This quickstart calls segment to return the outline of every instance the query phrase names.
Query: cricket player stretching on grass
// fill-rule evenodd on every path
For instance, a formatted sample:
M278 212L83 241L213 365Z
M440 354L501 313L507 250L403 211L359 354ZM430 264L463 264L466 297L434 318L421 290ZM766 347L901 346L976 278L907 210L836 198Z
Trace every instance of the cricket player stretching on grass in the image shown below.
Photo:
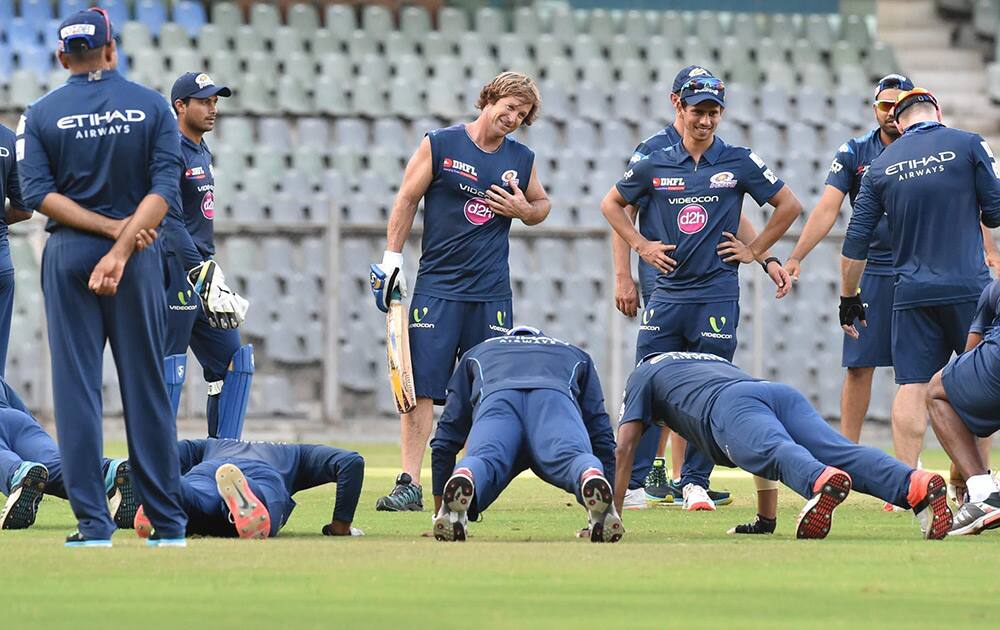
M446 404L432 444L433 486L437 511L433 531L438 540L453 541L466 539L469 512L473 518L487 508L518 473L530 466L544 480L575 495L588 512L591 542L617 542L624 533L619 516L611 504L614 460L614 440L597 371L589 355L573 345L547 336L537 329L521 325L504 336L483 341L463 356L448 385ZM456 455L464 446L466 455L455 465Z
M26 203L50 218L42 265L42 279L51 356L56 426L67 492L79 529L67 538L67 547L110 547L115 524L108 510L101 460L103 446L101 385L104 347L109 340L118 370L134 484L158 532L150 546L183 546L186 517L181 507L175 421L163 375L166 305L162 256L158 241L136 252L137 237L160 224L170 205L179 206L181 160L176 119L166 100L154 91L124 79L116 70L118 55L109 18L103 10L96 8L70 15L59 27L59 61L72 73L65 84L32 104L19 122L17 145L22 192Z
M652 352L685 350L705 352L732 359L737 346L736 333L739 314L738 264L758 260L778 287L778 297L785 295L791 285L778 259L767 256L767 250L784 233L801 212L801 205L791 190L749 149L729 146L714 134L723 113L726 86L716 77L702 76L687 81L680 90L677 112L684 129L684 141L664 150L656 151L634 163L603 200L601 210L618 235L659 271L655 290L644 310L636 351L638 359ZM681 477L685 510L715 510L715 505L707 493L711 460L689 447ZM768 202L776 208L764 231L746 247L734 237L740 228L743 196L748 193L760 204ZM625 208L648 196L647 217L656 223L660 241L649 241L634 228Z
M15 281L15 275L8 242L8 225L29 219L32 215L31 209L25 209L21 194L16 161L15 134L0 123L0 378L4 375L12 319ZM4 213L5 199L10 200L10 209Z
M377 500L378 511L423 510L420 469L433 421L433 404L444 404L446 386L458 356L485 339L507 333L512 316L508 237L512 219L531 226L545 220L551 205L535 171L533 151L507 136L523 125L530 125L537 117L541 99L533 81L523 74L505 71L482 89L477 106L482 112L475 121L429 132L409 162L389 220L387 246L382 263L372 266L373 282L378 280L383 288L375 294L377 306L384 312L396 287L405 298L408 292L402 269L402 250L411 229L419 201L424 198L422 250L416 284L410 303L409 335L417 408L401 417L402 470L391 493Z
M796 538L825 538L830 530L833 509L845 500L852 487L897 505L908 505L918 517L925 539L943 539L951 526L951 513L947 503L945 482L940 475L907 466L877 449L857 445L830 428L800 393L788 385L755 379L718 355L672 352L651 355L629 376L619 422L615 500L616 506L622 506L635 447L644 431L665 424L695 444L717 464L740 468L766 479L779 480L808 500L797 521Z
M239 439L241 435L254 369L252 344L241 345L237 327L246 315L247 302L226 287L221 269L213 259L215 253L214 236L215 192L212 155L202 137L214 128L219 97L230 97L230 88L215 85L208 74L185 73L175 81L171 91L171 104L177 115L184 169L180 184L183 208L171 209L163 228L165 263L169 275L166 354L164 370L173 408L176 415L186 373L187 349L191 347L203 369L208 385L207 415L209 436ZM208 304L192 287L202 272L211 269L213 287L209 287ZM219 302L228 310L218 312Z
M991 227L1000 225L1000 172L990 149L979 135L942 126L936 100L926 90L916 89L899 94L892 113L902 135L873 160L863 180L843 246L840 321L846 333L855 338L865 333L866 312L857 290L875 231L883 214L887 215L896 277L893 302L892 355L899 390L893 405L893 435L895 455L910 466L916 466L927 425L927 382L947 363L952 353L962 353L980 294L990 281L983 255L983 236L980 221Z
M188 533L209 536L249 538L273 538L286 523L296 505L292 497L295 493L329 483L337 483L336 500L331 522L323 525L322 534L330 536L364 535L361 531L351 526L362 488L365 461L358 453L324 445L263 442L247 442L229 439L181 440L178 445L181 471L182 504L188 516ZM152 527L141 506L135 520L135 530L140 537L149 537Z
M43 493L63 498L67 498L59 450L55 442L35 419L17 394L7 383L0 379L0 491L7 495L7 500L0 513L0 529L26 529L34 523ZM105 458L102 462L105 489L110 512L118 528L131 529L137 506L135 493L131 483L128 461L123 459L110 460Z

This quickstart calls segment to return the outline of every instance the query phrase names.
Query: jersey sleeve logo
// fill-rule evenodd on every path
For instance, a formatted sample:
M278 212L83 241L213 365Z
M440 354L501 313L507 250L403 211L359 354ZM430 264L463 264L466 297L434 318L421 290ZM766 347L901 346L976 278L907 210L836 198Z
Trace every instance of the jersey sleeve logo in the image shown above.
M836 159L834 159L831 164L829 170L832 173L840 173L843 169L843 164Z
M985 140L981 141L981 145L989 157L994 175L1000 180L1000 168L997 163L993 153L987 142Z

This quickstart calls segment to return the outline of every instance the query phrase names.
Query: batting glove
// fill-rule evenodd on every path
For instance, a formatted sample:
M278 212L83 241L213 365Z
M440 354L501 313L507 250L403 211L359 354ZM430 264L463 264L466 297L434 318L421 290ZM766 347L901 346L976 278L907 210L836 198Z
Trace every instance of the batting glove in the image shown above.
M370 265L370 282L376 305L382 312L388 312L390 302L394 299L403 300L407 295L407 287L402 268L402 253L385 250L382 263Z

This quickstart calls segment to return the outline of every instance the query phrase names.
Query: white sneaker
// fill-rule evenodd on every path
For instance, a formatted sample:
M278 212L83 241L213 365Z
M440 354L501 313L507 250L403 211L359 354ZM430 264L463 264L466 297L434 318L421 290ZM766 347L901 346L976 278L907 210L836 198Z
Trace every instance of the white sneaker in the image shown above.
M715 504L709 497L705 488L689 482L683 489L684 507L685 511L715 511Z
M627 490L623 504L623 509L628 510L634 510L647 509L650 507L647 502L645 490L641 488Z

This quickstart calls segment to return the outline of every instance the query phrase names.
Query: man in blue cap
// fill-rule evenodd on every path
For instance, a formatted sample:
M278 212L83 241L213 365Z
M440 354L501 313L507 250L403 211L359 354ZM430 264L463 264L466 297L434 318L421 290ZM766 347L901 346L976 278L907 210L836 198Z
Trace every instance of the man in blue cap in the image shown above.
M926 430L928 381L947 364L951 354L963 352L980 295L991 279L983 255L982 223L989 227L1000 226L1000 171L990 148L980 135L943 126L935 97L926 90L916 88L900 93L891 112L901 137L881 153L864 175L842 251L840 324L852 338L860 335L855 319L864 327L868 315L857 290L879 221L887 215L895 277L892 320L892 358L899 390L893 411L893 428L896 457L912 466L917 462Z
M186 517L181 507L175 421L163 375L166 308L161 244L147 239L172 206L180 206L179 187L182 166L176 118L162 95L125 79L117 72L118 52L107 12L97 8L75 13L60 25L58 59L72 74L64 85L33 103L19 121L16 144L19 174L25 204L48 216L49 236L43 256L42 279L51 356L55 416L66 488L79 528L65 542L70 547L110 547L115 524L108 510L102 467L102 365L105 344L109 341L118 370L134 484L158 533L150 546L185 546ZM149 246L137 251L144 234Z
M877 225L860 285L860 294L865 304L867 326L856 340L845 333L843 347L843 365L846 369L841 400L841 432L854 442L859 442L863 422L867 413L875 367L892 367L892 313L894 274L887 216L882 216ZM847 195L853 207L861 185L862 178L872 161L900 136L891 111L897 95L914 87L911 79L899 74L888 74L876 84L873 107L876 126L860 137L850 139L839 147L829 169L824 192L809 218L796 245L785 266L793 279L799 279L802 261L829 232L838 217L843 200ZM984 241L988 255L995 250L988 231L984 231Z
M17 169L15 150L15 133L0 123L0 210L4 208L6 198L10 203L10 208L4 213L0 213L0 377L4 376L13 308L15 277L8 241L8 225L31 218L32 214L30 209L25 208L21 195Z
M706 74L685 81L679 91L676 109L683 140L669 148L655 151L631 164L629 170L602 202L602 212L620 237L658 271L654 292L645 307L637 345L637 360L653 352L676 351L708 352L731 360L735 352L739 289L737 273L739 262L758 261L778 287L779 298L789 289L786 273L767 252L801 212L801 204L755 153L745 148L731 147L714 135L726 102L724 82ZM694 448L688 449L680 483L686 510L713 510L715 506L707 491L711 462ZM766 228L745 247L733 236L741 231L743 194L750 193L758 203L770 202L776 209ZM627 206L645 202L644 216L657 227L651 239L634 229Z
M215 192L212 155L203 137L215 127L219 97L229 97L232 93L228 87L215 85L209 74L190 72L179 77L173 85L170 97L172 106L177 115L184 168L180 181L182 207L171 209L163 226L165 261L169 277L166 356L164 370L173 409L176 416L186 372L187 349L190 345L202 367L208 386L207 420L209 436L238 439L241 435L254 369L252 344L241 345L237 328L245 315L247 302L226 287L221 269L213 259L215 252L214 238ZM192 291L189 276L196 279L210 268L215 287L236 309L232 311L220 311L216 308L208 308L208 302Z

